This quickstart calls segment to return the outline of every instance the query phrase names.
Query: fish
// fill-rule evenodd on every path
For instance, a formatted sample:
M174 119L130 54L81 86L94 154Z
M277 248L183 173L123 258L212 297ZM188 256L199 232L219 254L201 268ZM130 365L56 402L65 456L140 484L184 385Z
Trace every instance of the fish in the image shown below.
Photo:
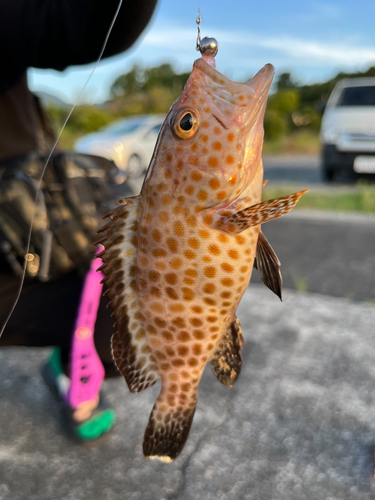
M268 94L274 74L274 67L268 63L246 84L233 82L217 71L213 57L204 55L194 62L191 74L180 96L172 106L161 128L140 194L120 201L120 205L107 216L110 220L100 231L105 250L99 255L103 262L101 269L115 320L115 331L112 338L112 354L119 371L123 374L131 392L139 392L153 385L161 377L161 389L151 413L144 437L143 450L145 457L171 462L179 455L187 440L197 403L198 386L205 366L209 361L215 377L225 386L232 387L240 374L242 363L241 351L244 341L236 310L249 283L254 263L263 282L281 298L280 262L261 230L262 224L288 213L307 190L262 203L263 175L262 156L264 115Z

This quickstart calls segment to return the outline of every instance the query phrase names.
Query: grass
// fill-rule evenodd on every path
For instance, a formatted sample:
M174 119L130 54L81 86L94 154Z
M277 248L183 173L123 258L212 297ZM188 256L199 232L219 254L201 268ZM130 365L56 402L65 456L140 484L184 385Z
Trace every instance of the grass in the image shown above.
M305 130L303 131L299 131L272 141L267 141L267 137L265 140L263 150L263 154L318 154L320 150L319 132Z
M348 212L354 212L375 213L375 185L367 183L363 181L359 181L352 189L341 190L341 189L324 190L317 188L312 188L309 193L305 194L298 202L295 209L311 209L330 210ZM287 195L296 191L296 188L286 187L266 188L263 195L263 200L271 199Z
M300 293L304 293L307 291L308 287L307 280L305 277L295 276L296 277L292 277L296 290Z

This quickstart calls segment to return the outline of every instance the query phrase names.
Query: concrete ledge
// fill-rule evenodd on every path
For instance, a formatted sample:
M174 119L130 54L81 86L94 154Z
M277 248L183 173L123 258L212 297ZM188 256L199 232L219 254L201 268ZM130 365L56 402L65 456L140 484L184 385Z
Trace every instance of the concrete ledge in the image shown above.
M108 399L116 410L118 418L115 430L102 446L88 448L72 444L61 431L58 408L39 376L39 369L47 350L27 349L0 349L0 500L87 500L185 500L243 500L341 500L345 499L370 500L375 497L375 485L373 479L373 435L375 427L375 307L343 299L314 294L300 294L286 290L282 303L262 285L251 285L238 310L245 337L243 372L233 390L221 386L208 368L201 383L197 410L188 442L181 456L171 465L143 459L141 446L144 430L159 387L152 387L143 393L130 395L121 379L107 381L104 388Z

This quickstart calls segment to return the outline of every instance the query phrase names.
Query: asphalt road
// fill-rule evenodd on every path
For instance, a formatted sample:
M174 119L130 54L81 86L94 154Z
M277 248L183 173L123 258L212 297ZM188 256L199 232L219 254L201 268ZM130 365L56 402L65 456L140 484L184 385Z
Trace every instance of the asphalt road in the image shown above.
M283 278L284 287L304 292L311 292L366 301L375 302L375 217L367 216L341 216L334 213L316 212L312 214L306 211L295 211L282 218L268 223L262 226L262 230L281 261L281 271ZM251 281L260 283L256 271Z
M309 185L323 184L320 169L320 160L319 156L305 155L275 156L263 156L264 178L268 180L272 184L276 183L280 184L301 183Z
M281 261L284 287L306 292L313 292L371 302L375 300L375 217L339 214L335 213L294 210L287 216L264 225L262 229ZM342 184L338 183L325 184L321 181L319 156L270 156L263 159L265 176L271 186L277 184L297 184L305 188L323 188L331 190L337 189ZM253 281L260 283L259 279L255 272Z
M283 156L275 155L263 157L263 162L265 173L265 178L269 180L272 184L276 183L281 184L307 184L311 187L321 186L325 186L330 189L334 189L339 186L353 186L355 182L362 178L371 183L375 182L375 175L370 175L362 176L353 173L349 175L337 172L334 182L330 183L323 182L321 172L321 161L319 155L287 155Z

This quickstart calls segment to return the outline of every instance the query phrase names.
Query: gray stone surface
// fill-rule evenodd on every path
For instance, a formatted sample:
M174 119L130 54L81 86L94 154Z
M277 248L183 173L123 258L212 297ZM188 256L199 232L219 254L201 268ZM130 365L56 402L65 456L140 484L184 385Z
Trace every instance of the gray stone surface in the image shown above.
M224 388L207 369L200 386L198 406L188 442L180 457L171 465L143 459L141 444L148 417L159 389L158 385L140 394L130 395L121 379L106 381L104 387L107 398L117 411L118 421L114 431L101 446L86 447L74 444L61 432L58 407L39 376L39 369L47 350L0 349L0 500L123 500L217 500L347 500L370 500L375 498L375 485L373 479L373 436L375 425L375 306L327 296L286 291L282 303L262 285L251 285L239 308L245 339L243 371L234 389Z

